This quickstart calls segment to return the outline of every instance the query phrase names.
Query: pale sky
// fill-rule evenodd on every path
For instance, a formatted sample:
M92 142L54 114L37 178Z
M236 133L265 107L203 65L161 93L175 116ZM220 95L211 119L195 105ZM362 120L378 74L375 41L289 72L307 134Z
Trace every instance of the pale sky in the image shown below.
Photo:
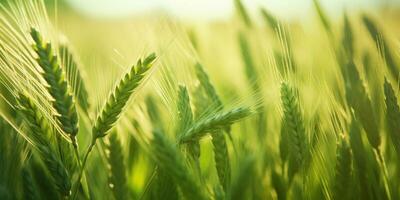
M215 20L229 18L233 12L233 0L83 0L67 0L75 9L87 15L103 17L121 17L140 14L155 11L162 11L180 18L192 20ZM288 19L293 18L304 17L313 12L312 0L241 0L249 10L254 10L262 6L266 8L276 15ZM340 15L344 7L347 10L359 10L372 9L385 3L392 3L397 0L320 0L321 5L331 16Z

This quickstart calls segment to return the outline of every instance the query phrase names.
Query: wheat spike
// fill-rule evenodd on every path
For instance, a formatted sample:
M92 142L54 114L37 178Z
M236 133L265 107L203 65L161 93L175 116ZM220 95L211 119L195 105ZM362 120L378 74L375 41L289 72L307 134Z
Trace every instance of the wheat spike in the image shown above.
M337 147L336 159L335 184L335 188L334 193L335 199L343 199L345 200L350 198L349 193L350 195L350 190L349 190L351 182L352 172L352 157L350 147L348 143L343 137Z
M354 46L354 37L350 22L350 21L347 15L344 15L343 35L342 40L342 46L344 47L345 55L348 59L352 59L354 56L355 47Z
M205 90L208 96L217 107L217 109L219 108L221 109L223 104L222 103L221 99L219 97L215 88L211 82L209 77L208 75L201 64L200 63L196 63L195 68L196 75L201 85Z
M73 141L78 132L78 118L76 110L74 103L74 99L70 92L70 89L64 74L63 70L60 65L59 61L52 48L51 43L44 43L43 39L40 33L35 29L31 27L31 36L35 43L33 47L38 56L37 61L43 70L44 71L43 76L49 86L48 90L54 99L53 104L54 107L59 114L58 119L62 126L63 131L69 135Z
M177 105L178 125L176 135L178 135L178 137L182 134L183 134L185 130L192 125L193 121L193 115L192 110L190 104L190 100L188 92L186 87L182 85L179 86L178 95ZM200 146L199 141L194 141L190 142L186 145L189 153L196 163L198 163L198 160L200 156Z
M240 33L239 36L239 43L242 59L245 66L245 71L249 84L251 84L252 85L254 90L257 91L258 88L259 90L259 86L257 80L257 74L255 62L253 56L252 58L251 49L249 43L244 33ZM252 83L255 81L255 84Z
M376 44L378 49L382 51L381 55L385 61L390 72L393 77L397 80L398 80L400 73L396 61L391 52L391 49L386 40L386 39L382 33L378 28L377 24L369 17L367 15L363 15L362 19L364 24L368 31L371 37Z
M49 139L51 133L51 129L48 124L48 123L42 115L32 100L27 96L23 94L20 94L18 99L19 109L25 118L25 122L29 124L30 132L30 138L32 142L38 151L48 170L49 170L58 191L62 196L66 196L70 195L70 191L71 187L70 179L68 173L66 169L62 163L57 157L51 147L51 142Z
M193 115L192 110L190 104L190 100L188 92L186 87L182 85L180 85L178 91L177 107L178 125L176 132L176 135L181 135L193 122Z
M227 145L224 134L221 129L220 131L215 131L211 134L212 138L212 141L214 149L214 158L218 175L218 176L220 183L226 191L228 186L230 182L230 174L231 172L230 167L229 154Z
M156 57L154 53L147 57L142 61L140 58L135 66L132 66L129 72L125 74L118 84L112 92L101 111L96 120L93 129L92 128L93 138L104 137L114 124L119 118L123 110L129 99L135 90L140 84L151 67Z
M313 3L318 15L322 25L323 25L324 28L330 36L333 36L331 24L321 6L319 2L319 0L313 0Z
M22 170L23 189L24 195L24 199L29 200L34 200L39 198L39 194L38 194L36 186L33 179L31 170L29 169L29 165L26 165Z
M252 26L252 22L250 17L246 10L246 9L243 4L241 0L234 0L235 8L236 8L239 15L247 27L251 27Z
M252 111L248 108L240 107L224 112L220 112L205 118L193 124L179 139L180 143L183 143L191 141L195 141L205 136L206 133L208 133L220 130L226 127L251 115Z
M220 183L226 191L228 185L230 181L230 169L229 154L227 144L224 136L222 131L216 131L211 133L214 150L214 158L219 179ZM195 66L196 74L201 84L214 106L215 105L217 110L223 109L223 104L218 95L208 76L203 67L199 62ZM224 129L230 135L230 128L229 126Z
M127 180L124 161L124 157L122 148L117 132L110 134L106 143L106 156L108 165L109 173L109 186L116 200L117 199L129 199L128 192L127 184Z
M353 107L356 118L359 119L365 130L366 131L368 140L372 146L377 150L381 142L381 138L379 132L379 127L377 117L374 112L370 99L363 84L358 71L354 63L351 60L347 65L347 69L349 73L349 79L346 85L346 97L348 102L351 107Z
M86 113L90 110L90 105L88 100L89 96L83 79L80 71L80 67L81 67L78 63L75 56L74 55L66 44L64 44L59 47L59 53L61 60L61 62L66 72L66 76L73 90L75 96L78 103L81 107L84 112Z
M287 161L288 156L289 152L289 139L288 126L286 120L288 119L283 118L281 123L280 138L279 143L280 157L283 164Z
M175 181L170 175L168 172L162 170L162 169L158 168L156 172L156 176L154 181L151 186L151 191L150 195L151 195L150 199L157 199L174 200L179 199L179 194L178 187Z
M306 138L303 118L300 106L296 95L294 90L285 82L281 83L281 97L283 109L284 110L283 121L286 126L284 131L287 131L288 136L289 150L289 178L293 177L301 168L303 164L306 157Z
M398 155L400 158L400 110L396 96L393 88L389 81L385 78L384 85L385 100L386 108L386 115L387 129Z

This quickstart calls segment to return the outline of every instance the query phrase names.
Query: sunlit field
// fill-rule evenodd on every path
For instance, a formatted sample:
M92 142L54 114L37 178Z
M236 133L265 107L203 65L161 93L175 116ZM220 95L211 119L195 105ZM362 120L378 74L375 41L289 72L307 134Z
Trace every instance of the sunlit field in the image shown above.
M293 4L268 1L225 0L220 2L192 0L194 4L169 1L142 1L102 1L97 4L92 1L80 2L76 0L1 0L0 16L0 200L17 199L44 199L193 200L333 199L400 200L400 115L399 100L400 60L400 5L394 1L361 1L333 3L323 0L303 0Z

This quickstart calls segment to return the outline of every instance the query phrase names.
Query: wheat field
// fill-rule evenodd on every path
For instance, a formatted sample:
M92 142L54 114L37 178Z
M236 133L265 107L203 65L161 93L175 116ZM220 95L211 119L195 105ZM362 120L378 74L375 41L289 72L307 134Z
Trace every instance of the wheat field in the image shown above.
M311 20L288 21L275 16L267 8L261 7L255 13L239 0L233 0L235 7L233 16L226 21L208 22L184 21L162 13L121 19L97 19L83 16L67 8L62 1L28 0L0 0L0 199L107 199L217 200L272 199L395 200L400 198L400 112L399 103L400 57L398 10L385 10L349 12L335 18L330 17L318 0L312 0L313 11Z

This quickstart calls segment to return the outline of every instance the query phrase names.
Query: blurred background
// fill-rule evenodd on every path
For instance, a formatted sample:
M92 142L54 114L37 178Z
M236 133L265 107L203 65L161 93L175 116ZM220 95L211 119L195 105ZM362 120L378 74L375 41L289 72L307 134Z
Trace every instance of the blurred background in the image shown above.
M320 53L320 49L330 49L327 41L312 0L241 0L254 26L250 28L243 22L235 4L235 0L88 0L46 0L49 15L55 27L63 33L75 49L88 74L97 74L89 82L88 87L93 89L103 85L104 91L97 92L96 100L102 99L124 68L134 62L137 57L151 51L156 51L164 58L173 55L180 58L197 57L208 69L213 79L223 87L233 85L238 88L243 87L244 77L240 77L243 71L243 67L237 33L241 32L248 36L250 46L259 66L266 66L268 56L280 46L276 41L274 30L269 29L261 10L265 10L286 25L294 47L294 54L302 63L304 68L312 67L317 65L316 61L307 57ZM333 25L337 28L341 27L344 13L356 21L362 14L367 13L385 26L390 26L390 38L399 39L400 31L397 20L400 16L400 1L396 0L319 0L320 5ZM320 59L325 61L330 59L331 54L327 54ZM362 30L356 22L355 26L357 31ZM232 83L232 73L236 79ZM342 30L335 29L338 35ZM393 45L398 46L398 42L394 41ZM171 62L167 65L180 64ZM366 39L361 35L360 40ZM374 44L367 44L372 48ZM326 70L322 73L331 73Z
M216 1L212 0L135 0L65 0L64 4L69 6L74 10L82 14L93 17L107 17L111 18L132 16L147 13L162 13L174 16L184 20L218 20L229 19L234 14L234 1L228 0L220 0ZM251 13L262 7L269 9L274 14L279 17L286 19L297 19L311 16L313 7L311 0L245 0L243 3ZM396 0L354 0L350 1L344 0L323 0L319 2L326 10L326 12L332 16L338 16L345 10L351 12L369 9L370 10L393 9L400 5L400 1Z

